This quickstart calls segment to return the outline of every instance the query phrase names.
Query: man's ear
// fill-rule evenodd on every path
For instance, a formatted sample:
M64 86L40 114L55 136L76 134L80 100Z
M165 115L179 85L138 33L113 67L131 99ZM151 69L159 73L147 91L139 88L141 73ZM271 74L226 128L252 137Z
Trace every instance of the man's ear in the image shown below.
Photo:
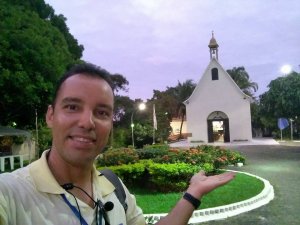
M49 128L52 128L54 114L54 110L52 105L49 105L47 110L46 117L46 122Z

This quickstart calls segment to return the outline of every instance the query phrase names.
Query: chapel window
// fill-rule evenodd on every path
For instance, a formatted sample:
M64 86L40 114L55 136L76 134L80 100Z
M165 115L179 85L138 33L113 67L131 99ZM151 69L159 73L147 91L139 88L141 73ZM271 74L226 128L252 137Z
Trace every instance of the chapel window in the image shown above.
M213 68L211 71L212 76L212 80L218 80L218 69L217 68Z

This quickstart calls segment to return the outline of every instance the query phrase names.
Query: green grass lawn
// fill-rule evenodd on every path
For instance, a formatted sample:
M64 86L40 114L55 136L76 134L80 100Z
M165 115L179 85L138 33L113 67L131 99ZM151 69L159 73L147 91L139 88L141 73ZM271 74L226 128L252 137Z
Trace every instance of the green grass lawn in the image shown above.
M245 200L250 198L258 194L263 190L264 186L262 181L254 177L239 173L237 173L235 179L230 183L215 190L202 198L202 203L200 209L215 207ZM177 201L181 198L183 193L150 193L149 190L144 190L136 188L130 188L130 190L136 197L138 205L142 208L145 214L158 213L167 213L173 208Z

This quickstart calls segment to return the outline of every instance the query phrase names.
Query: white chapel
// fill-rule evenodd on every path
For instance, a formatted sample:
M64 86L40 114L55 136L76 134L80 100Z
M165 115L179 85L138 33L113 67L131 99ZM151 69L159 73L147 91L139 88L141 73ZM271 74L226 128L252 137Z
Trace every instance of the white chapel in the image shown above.
M218 60L218 45L213 33L208 46L210 51L210 62L203 74L195 89L189 98L184 103L186 106L186 126L189 142L200 142L204 143L221 142L251 141L252 139L250 106L251 98L242 91L227 72L222 67Z

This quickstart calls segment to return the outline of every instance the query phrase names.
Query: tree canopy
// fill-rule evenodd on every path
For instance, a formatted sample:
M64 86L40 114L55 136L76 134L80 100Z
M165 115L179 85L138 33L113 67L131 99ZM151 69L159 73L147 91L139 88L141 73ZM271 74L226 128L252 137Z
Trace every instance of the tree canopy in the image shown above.
M0 41L0 93L1 97L0 108L1 114L0 123L3 125L8 125L14 121L19 127L30 126L34 126L35 114L35 108L43 115L47 105L50 101L54 84L62 73L66 70L67 66L79 60L82 53L83 47L78 45L76 39L69 33L67 29L63 32L51 23L51 18L55 18L54 11L50 6L45 4L43 0L23 1L14 0L10 1L0 0L0 28L1 32ZM67 28L64 20L61 20L65 27Z
M264 126L273 129L277 129L277 120L281 117L297 119L299 117L300 107L300 74L296 72L293 72L286 76L283 76L271 81L268 86L269 90L260 96L260 116Z
M168 122L170 122L174 117L179 118L181 118L181 125L179 137L179 139L181 135L183 122L185 118L186 114L185 106L183 102L187 99L189 98L196 86L196 84L190 79L189 79L182 83L178 81L178 84L174 87L167 87L166 91L161 92L156 90L154 90L154 94L153 98L155 103L163 112L167 113ZM166 121L165 114L162 118Z

